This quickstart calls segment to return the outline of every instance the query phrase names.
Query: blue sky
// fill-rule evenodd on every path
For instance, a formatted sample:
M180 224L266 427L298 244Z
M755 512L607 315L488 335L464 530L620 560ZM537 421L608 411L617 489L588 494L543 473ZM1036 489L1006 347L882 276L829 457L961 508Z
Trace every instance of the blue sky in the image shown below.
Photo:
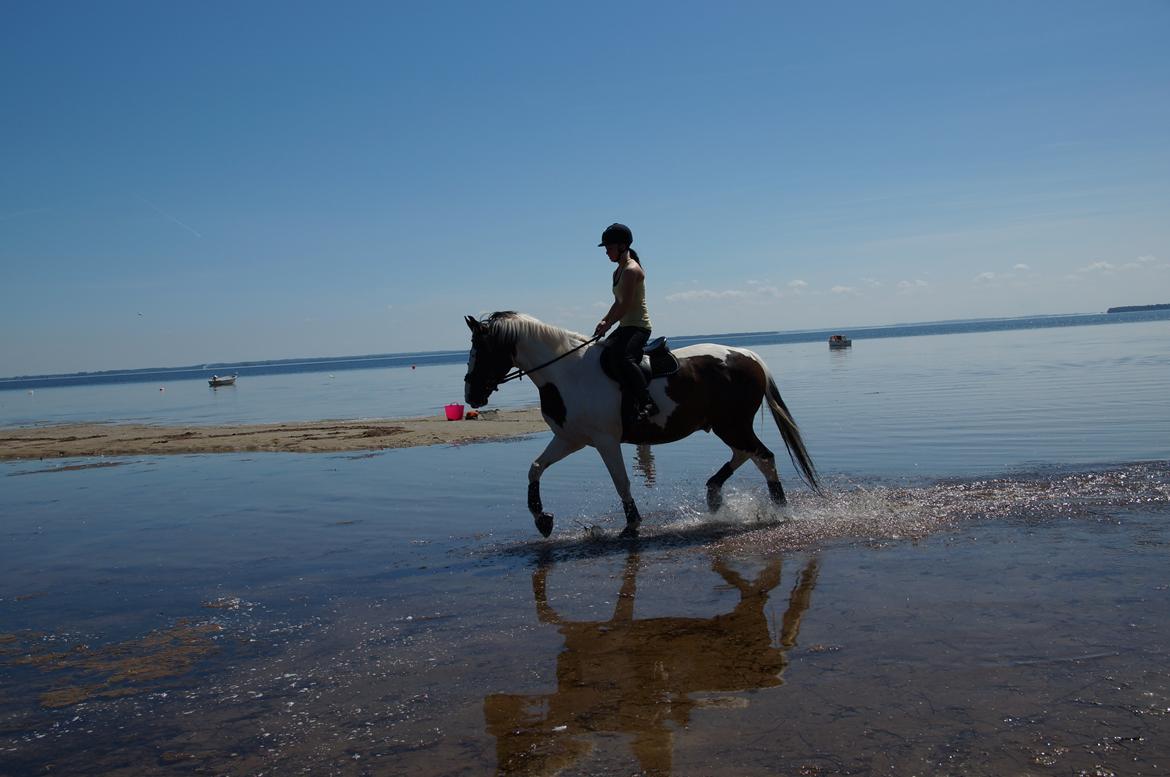
M570 329L589 332L610 301L608 264L596 238L615 219L631 225L647 270L649 306L657 334L799 329L975 317L1099 311L1113 305L1170 301L1170 3L1120 3L319 3L6 3L0 11L0 375L293 357L462 348L468 341L462 315L516 308Z

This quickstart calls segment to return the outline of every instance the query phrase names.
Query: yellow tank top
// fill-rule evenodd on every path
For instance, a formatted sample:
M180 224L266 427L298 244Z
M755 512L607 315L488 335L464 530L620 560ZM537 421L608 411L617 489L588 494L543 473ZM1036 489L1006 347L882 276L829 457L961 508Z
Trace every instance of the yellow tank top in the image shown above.
M652 330L651 323L645 298L645 282L644 277L636 283L633 300L627 312L618 322L618 326L629 326ZM621 276L624 271L624 267L618 274L613 286L613 294L619 302L626 302L620 296L620 284Z

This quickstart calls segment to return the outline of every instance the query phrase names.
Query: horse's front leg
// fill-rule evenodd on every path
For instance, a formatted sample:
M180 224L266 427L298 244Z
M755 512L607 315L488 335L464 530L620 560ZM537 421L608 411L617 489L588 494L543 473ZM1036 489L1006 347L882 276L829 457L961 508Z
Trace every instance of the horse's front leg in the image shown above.
M551 465L583 447L583 444L570 442L554 434L553 438L545 449L530 466L528 477L528 507L533 516L538 531L545 537L550 536L555 518L552 514L544 512L540 495L540 479L544 471Z
M594 443L610 474L622 504L626 520L626 526L621 535L625 537L636 537L641 520L640 515L630 493L630 484L620 446L620 442L615 440Z

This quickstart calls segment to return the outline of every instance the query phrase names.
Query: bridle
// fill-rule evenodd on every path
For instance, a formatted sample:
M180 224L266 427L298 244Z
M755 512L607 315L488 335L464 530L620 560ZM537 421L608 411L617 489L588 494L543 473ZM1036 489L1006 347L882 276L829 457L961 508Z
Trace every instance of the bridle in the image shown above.
M522 379L525 375L529 375L560 360L585 347L601 339L601 336L596 336L588 340L542 364L528 370L524 370L517 368L514 372L506 374L501 380L497 382L497 388L500 384L515 380Z
M491 391L495 391L502 384L514 380L518 380L548 366L601 339L600 334L586 341L542 364L527 370L516 368L514 372L507 373L500 380L496 381Z

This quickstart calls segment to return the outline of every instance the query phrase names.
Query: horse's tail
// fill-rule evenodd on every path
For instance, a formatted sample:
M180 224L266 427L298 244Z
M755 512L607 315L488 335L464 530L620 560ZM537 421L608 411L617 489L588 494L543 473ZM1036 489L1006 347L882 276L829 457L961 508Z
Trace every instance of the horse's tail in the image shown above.
M767 379L766 399L794 466L806 482L818 495L823 493L812 459L804 443L798 427L782 398L770 371L761 359L760 364L764 369Z

